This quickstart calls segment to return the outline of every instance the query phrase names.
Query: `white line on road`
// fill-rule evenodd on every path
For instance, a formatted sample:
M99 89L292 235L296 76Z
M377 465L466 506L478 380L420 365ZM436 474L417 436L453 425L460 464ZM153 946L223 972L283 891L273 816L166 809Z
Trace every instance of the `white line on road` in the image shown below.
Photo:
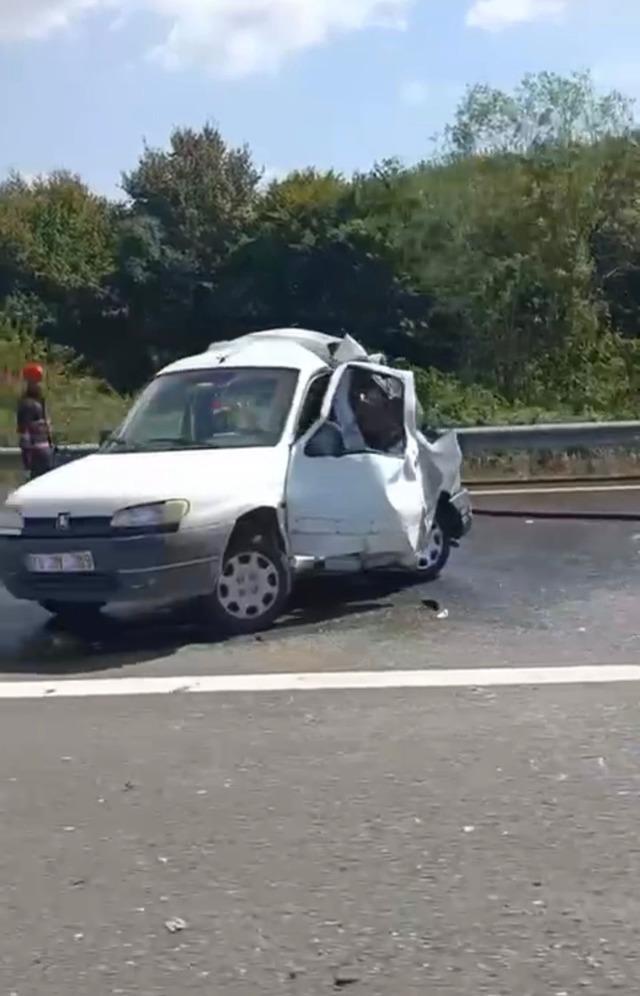
M516 496L523 495L540 495L577 494L621 492L635 492L640 491L640 484L631 485L629 484L614 485L582 486L532 487L524 486L520 487L477 489L471 486L471 494L475 497Z
M293 674L248 674L195 677L140 678L64 680L57 682L28 681L20 682L0 682L0 698L12 700L142 696L177 694L207 694L366 690L472 688L479 687L633 683L640 683L640 666L599 666L506 668L453 670L307 673Z

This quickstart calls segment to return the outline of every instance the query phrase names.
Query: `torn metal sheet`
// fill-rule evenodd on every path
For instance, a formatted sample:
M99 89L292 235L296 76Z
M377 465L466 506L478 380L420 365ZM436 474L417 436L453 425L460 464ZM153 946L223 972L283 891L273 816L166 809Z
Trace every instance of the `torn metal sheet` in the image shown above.
M341 444L340 454L309 455L303 441L294 449L290 466L288 505L291 511L291 538L294 552L327 560L358 555L365 564L384 556L405 566L415 566L428 542L443 492L453 495L460 490L462 456L455 433L448 434L435 444L430 444L417 428L417 402L413 374L359 361L342 366L335 372L323 403L321 418L339 429ZM383 452L368 445L355 405L365 411L369 403L355 383L358 373L370 379L372 392L378 390L386 399L388 411L396 410L401 430L396 441L390 434Z
M248 334L230 342L212 343L209 347L209 352L221 358L228 358L238 354L252 344L266 344L271 341L281 344L286 343L303 347L318 357L329 367L335 368L345 363L356 361L378 361L384 363L384 357L380 354L374 358L369 355L364 347L349 335L341 338L310 330L294 328L261 331Z
M416 434L419 456L419 465L428 522L432 522L436 512L439 497L444 491L452 496L460 492L463 455L455 432L448 432L432 444L419 430Z

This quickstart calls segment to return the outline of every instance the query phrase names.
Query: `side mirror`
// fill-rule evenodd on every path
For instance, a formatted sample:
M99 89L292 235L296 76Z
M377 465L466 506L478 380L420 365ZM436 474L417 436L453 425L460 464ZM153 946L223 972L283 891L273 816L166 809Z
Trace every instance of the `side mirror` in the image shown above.
M102 429L99 434L99 442L100 446L102 446L109 441L113 434L113 430L109 429Z
M336 458L345 455L346 450L342 433L338 425L332 422L326 422L315 432L308 442L305 448L305 455L311 457L332 457Z

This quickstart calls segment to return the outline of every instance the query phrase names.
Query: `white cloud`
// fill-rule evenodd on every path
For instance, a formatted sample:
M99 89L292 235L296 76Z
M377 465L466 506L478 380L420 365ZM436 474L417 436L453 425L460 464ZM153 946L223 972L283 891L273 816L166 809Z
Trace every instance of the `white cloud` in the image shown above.
M400 91L400 98L403 103L410 107L418 107L424 105L427 101L429 97L429 88L427 84L419 80L409 80L402 84Z
M65 27L82 12L92 7L98 6L104 0L0 0L0 40L17 40L23 38L34 38L43 37L56 30Z
M187 63L196 63L213 68L219 75L242 76L255 72L276 70L286 55L325 43L333 37L373 26L398 28L403 26L410 0L151 0L152 6L164 8L173 23L168 37L156 53L169 67L179 67Z
M237 77L277 69L286 57L296 52L321 45L335 37L373 27L404 28L406 15L415 0L0 0L0 40L41 37L69 24L87 9L119 8L122 12L147 11L157 16L166 26L164 39L154 50L154 56L170 69L196 64L218 76Z
M498 31L520 23L544 19L552 19L560 17L567 9L569 0L474 0L472 5L467 15L467 25L485 30Z

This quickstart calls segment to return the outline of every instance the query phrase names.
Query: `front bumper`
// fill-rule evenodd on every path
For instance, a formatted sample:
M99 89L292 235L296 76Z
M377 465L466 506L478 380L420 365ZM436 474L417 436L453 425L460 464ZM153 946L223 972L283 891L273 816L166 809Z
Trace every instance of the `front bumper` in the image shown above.
M0 538L0 578L10 593L17 599L38 602L68 602L85 604L138 603L172 603L192 599L212 592L219 569L226 537L221 530L181 530L171 535L91 538L76 537L72 539ZM38 574L29 572L26 567L28 555L58 554L64 553L91 552L96 572L79 574Z

